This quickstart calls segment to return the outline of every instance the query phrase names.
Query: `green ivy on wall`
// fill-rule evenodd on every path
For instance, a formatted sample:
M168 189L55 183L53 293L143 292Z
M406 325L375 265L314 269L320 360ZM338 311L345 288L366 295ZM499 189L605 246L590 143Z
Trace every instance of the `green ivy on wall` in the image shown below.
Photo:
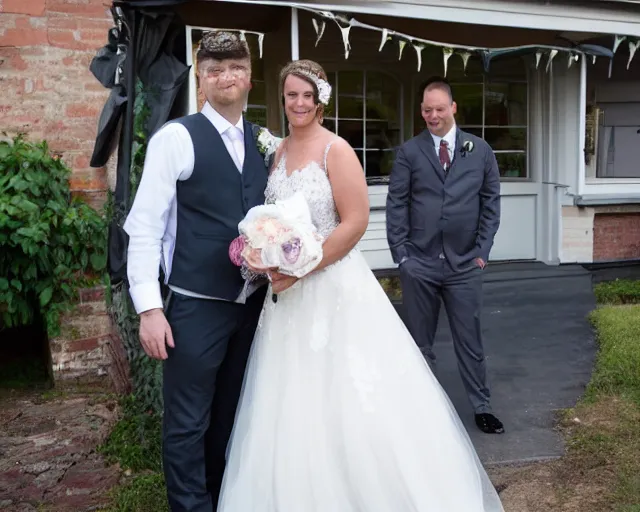
M19 134L11 140L0 140L0 328L25 325L40 317L44 319L48 335L52 338L60 333L60 314L70 309L76 301L78 289L99 282L106 265L106 219L81 199L72 197L69 186L70 170L59 156L51 153L46 142L32 143Z
M109 299L109 307L113 320L117 327L127 355L134 394L140 406L147 410L151 410L157 413L162 412L162 365L160 361L152 359L146 355L139 340L139 318L136 313L130 297L128 283L125 281L112 287ZM117 224L122 227L134 201L143 170L148 139L147 123L151 113L148 104L148 98L154 92L143 87L142 82L138 81L134 109L134 138L132 148L132 160L130 172L130 198L127 204L120 208L114 208L113 217Z

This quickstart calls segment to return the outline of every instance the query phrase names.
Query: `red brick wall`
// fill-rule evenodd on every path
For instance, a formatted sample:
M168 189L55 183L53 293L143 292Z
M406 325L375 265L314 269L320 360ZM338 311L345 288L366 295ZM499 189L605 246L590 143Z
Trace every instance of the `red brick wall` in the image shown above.
M99 206L105 199L107 187L107 172L105 168L95 169L89 167L99 116L108 93L89 71L90 62L96 51L107 42L107 31L112 25L108 0L0 0L0 115L0 128L11 135L20 132L26 132L32 141L46 139L52 149L62 154L65 161L73 170L71 185L73 191L88 198L94 206Z
M68 384L93 384L113 389L121 393L130 391L128 367L125 353L113 322L107 311L103 288L80 290L78 305L64 316L59 336L50 340L51 358L54 380L58 387Z
M96 207L103 205L108 186L106 168L94 169L89 166L97 129L98 119L109 92L95 78L89 70L90 63L97 50L106 44L108 30L113 24L109 11L110 0L0 0L0 130L12 135L23 131L33 141L46 140L52 150L59 153L72 170L70 185L75 194L83 195ZM82 290L78 307L63 318L61 335L50 340L52 363L56 383L94 383L124 391L128 389L126 358L107 312L102 290Z
M640 212L632 212L628 213L596 213L594 219L593 246L593 261L619 260L640 258Z

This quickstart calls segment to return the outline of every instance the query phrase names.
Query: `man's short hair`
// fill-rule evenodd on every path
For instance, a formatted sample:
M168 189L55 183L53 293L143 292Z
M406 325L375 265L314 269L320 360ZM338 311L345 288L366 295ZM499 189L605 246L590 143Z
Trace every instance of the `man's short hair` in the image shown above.
M236 33L225 31L209 31L204 32L196 55L196 59L198 66L202 62L209 59L221 60L232 59L250 59L250 51L246 40Z
M453 101L453 96L451 86L447 79L443 77L437 76L431 76L423 85L421 95L421 102L425 92L437 89L441 90L447 93L452 103Z

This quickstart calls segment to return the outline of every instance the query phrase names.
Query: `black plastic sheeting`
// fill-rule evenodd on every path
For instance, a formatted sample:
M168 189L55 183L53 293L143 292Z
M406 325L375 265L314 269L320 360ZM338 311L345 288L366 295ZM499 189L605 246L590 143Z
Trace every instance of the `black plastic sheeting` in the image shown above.
M176 19L171 10L149 10L137 8L116 8L111 9L116 26L108 31L108 43L98 51L91 63L90 68L95 77L106 87L111 89L111 93L103 108L99 121L97 135L91 162L94 167L105 166L117 144L118 152L115 190L114 195L114 217L109 227L108 258L108 268L112 284L117 284L126 277L126 257L128 238L121 226L130 201L130 171L132 159L134 110L136 85L139 79L147 91L146 103L151 113L145 129L150 136L168 120L180 89L187 80L189 67L175 55L184 54L184 28ZM154 2L137 2L147 4Z

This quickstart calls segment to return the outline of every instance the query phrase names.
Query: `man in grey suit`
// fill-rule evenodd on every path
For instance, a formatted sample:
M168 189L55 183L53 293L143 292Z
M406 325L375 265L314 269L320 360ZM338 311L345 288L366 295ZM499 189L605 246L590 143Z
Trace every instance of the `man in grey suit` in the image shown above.
M484 433L504 433L504 426L492 413L480 321L482 298L482 277L500 220L500 183L497 162L491 147L483 140L458 128L454 117L457 108L448 81L436 76L428 81L423 89L422 114L428 129L401 146L398 150L390 178L387 202L387 236L394 262L399 264L404 303L408 314L408 328L431 367L435 370L434 340L442 298L448 317L461 377L475 414L475 423Z

